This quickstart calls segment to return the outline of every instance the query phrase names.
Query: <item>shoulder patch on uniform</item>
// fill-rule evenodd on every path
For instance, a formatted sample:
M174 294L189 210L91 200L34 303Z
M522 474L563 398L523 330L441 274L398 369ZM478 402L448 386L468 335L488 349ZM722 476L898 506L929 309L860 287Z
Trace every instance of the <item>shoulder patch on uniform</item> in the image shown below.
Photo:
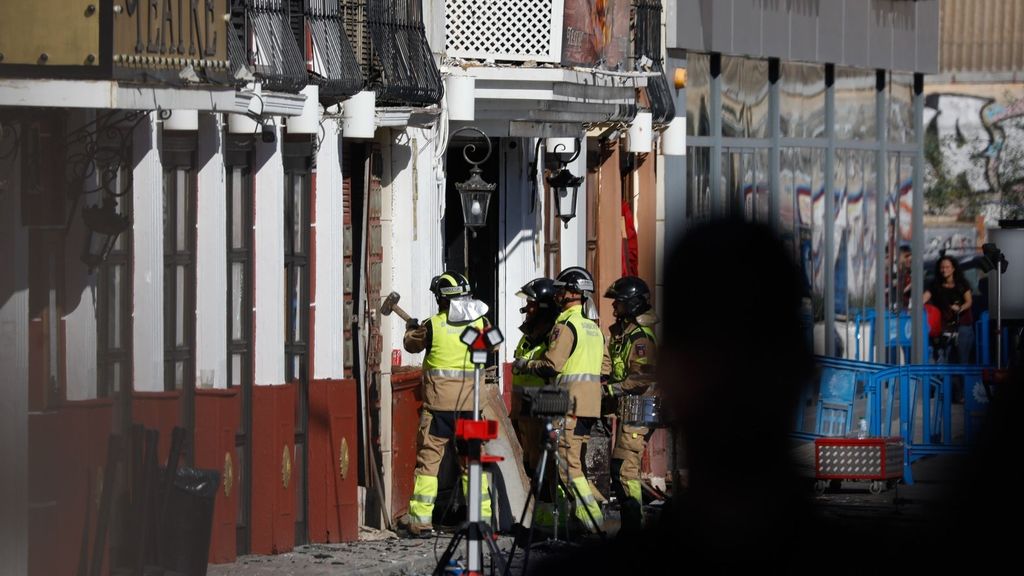
M560 324L556 324L551 330L549 336L549 341L553 341L557 340L560 334L561 329L564 326Z
M634 346L637 356L641 357L645 357L647 353L647 347L646 343L638 343Z

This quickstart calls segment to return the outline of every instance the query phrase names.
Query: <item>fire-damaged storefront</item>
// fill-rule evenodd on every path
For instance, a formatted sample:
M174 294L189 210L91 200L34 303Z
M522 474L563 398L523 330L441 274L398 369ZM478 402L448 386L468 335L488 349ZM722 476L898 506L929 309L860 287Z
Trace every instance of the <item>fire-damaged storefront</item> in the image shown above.
M166 554L195 557L196 530L182 537L174 482L187 484L187 470L205 471L217 490L203 497L212 517L207 561L230 562L239 553L279 553L301 543L355 540L361 523L359 492L380 493L378 412L382 335L374 314L386 273L384 255L389 141L374 135L381 124L398 133L412 121L427 127L436 117L443 89L418 5L396 0L175 0L168 2L98 2L85 8L72 2L6 2L0 9L0 242L6 271L0 292L5 382L3 393L4 489L3 556L16 573L63 574L82 566L105 570L168 562Z

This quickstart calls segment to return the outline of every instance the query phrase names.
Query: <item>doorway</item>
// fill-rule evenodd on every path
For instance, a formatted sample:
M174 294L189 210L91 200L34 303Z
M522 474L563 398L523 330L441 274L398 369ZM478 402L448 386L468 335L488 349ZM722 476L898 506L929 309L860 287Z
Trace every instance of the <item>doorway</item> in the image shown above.
M481 177L486 181L499 183L491 197L486 219L486 225L474 232L465 227L460 195L454 183L467 180L470 176L471 165L463 159L463 149L468 145L475 145L478 149L469 151L470 157L476 159L486 152L480 150L482 141L468 138L453 140L448 149L447 179L445 204L443 246L443 269L461 272L466 275L473 289L474 297L488 304L489 310L486 316L493 326L498 324L498 261L499 214L502 210L504 199L501 188L501 148L499 139L490 139L492 154L480 167L482 171Z

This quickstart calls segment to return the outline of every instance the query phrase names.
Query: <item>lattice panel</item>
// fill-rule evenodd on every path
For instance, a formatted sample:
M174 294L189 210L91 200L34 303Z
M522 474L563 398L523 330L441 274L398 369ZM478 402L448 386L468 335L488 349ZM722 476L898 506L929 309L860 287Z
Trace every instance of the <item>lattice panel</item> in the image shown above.
M518 61L559 62L560 57L563 0L446 0L445 6L446 26L446 55L455 57L502 61Z

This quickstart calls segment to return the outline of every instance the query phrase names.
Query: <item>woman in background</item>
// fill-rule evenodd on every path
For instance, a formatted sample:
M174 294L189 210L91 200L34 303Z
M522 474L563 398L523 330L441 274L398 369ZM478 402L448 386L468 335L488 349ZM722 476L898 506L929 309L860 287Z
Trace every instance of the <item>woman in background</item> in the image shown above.
M935 278L931 284L923 293L923 303L930 303L939 309L941 315L943 336L955 334L956 338L949 338L945 344L945 363L949 362L949 352L956 350L957 354L956 362L962 364L971 364L971 351L974 345L974 335L972 307L972 288L953 258L944 255L937 261Z

